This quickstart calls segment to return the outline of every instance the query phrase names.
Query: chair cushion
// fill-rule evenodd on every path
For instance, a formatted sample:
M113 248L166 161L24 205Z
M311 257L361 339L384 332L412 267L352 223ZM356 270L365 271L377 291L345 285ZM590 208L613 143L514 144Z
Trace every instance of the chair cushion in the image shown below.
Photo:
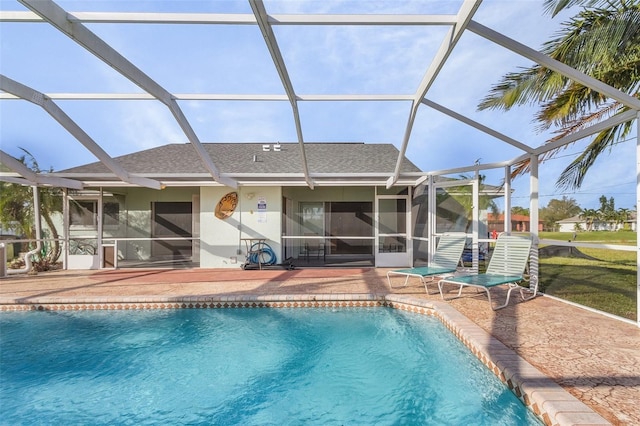
M431 267L414 267L416 268L404 269L391 271L399 274L424 276L436 275L455 272L456 268Z
M478 275L472 275L453 277L446 280L448 282L455 283L468 284L486 287L491 287L503 284L517 282L523 280L523 276L511 275L487 274L480 274Z

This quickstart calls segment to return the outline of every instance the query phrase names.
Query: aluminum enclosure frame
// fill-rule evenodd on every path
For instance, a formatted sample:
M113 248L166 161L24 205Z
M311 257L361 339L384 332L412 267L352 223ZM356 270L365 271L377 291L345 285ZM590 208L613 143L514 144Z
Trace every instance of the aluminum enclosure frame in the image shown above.
M301 150L302 168L298 175L274 179L292 185L305 185L311 188L320 185L334 185L348 182L337 177L316 176L308 167L305 152L304 128L298 108L300 102L352 101L409 102L410 106L403 138L398 142L400 151L394 173L387 176L359 176L362 185L383 182L389 187L400 184L417 184L439 175L503 168L506 176L510 166L524 159L531 160L530 202L533 224L538 220L538 161L543 154L627 121L635 120L637 132L636 167L636 204L640 206L640 100L605 84L473 20L475 13L482 4L482 0L463 0L457 13L436 15L377 15L373 14L335 15L292 15L270 14L262 0L249 0L253 14L185 13L140 13L67 11L51 0L19 0L30 12L0 11L0 22L50 24L142 89L145 93L47 93L46 88L30 87L18 81L21 76L0 76L0 101L26 100L40 106L113 172L112 176L98 182L99 185L111 183L160 189L167 185L181 185L179 181L166 182L145 176L137 176L120 167L93 138L65 113L55 100L149 100L159 102L168 108L209 173L209 177L198 178L198 182L233 187L260 182L254 178L221 174L212 158L206 153L198 136L179 105L178 100L248 100L270 102L287 102L291 105L293 121ZM429 90L462 36L468 32L474 34L598 92L629 108L628 112L613 117L550 144L533 146L505 135L492 128L428 99ZM291 80L273 28L278 25L295 26L352 26L357 25L444 26L447 32L433 60L425 72L415 92L411 94L299 94ZM259 94L171 93L87 27L89 23L93 24L108 23L186 25L249 25L258 27L282 84L285 94ZM522 151L522 155L497 163L471 165L455 169L428 171L419 176L401 174L400 166L410 142L417 113L422 106L436 110ZM91 184L55 174L36 174L21 166L5 152L0 152L0 161L15 173L0 173L0 180L31 185L52 185L77 189ZM640 272L638 272L637 300L640 300ZM640 265L640 240L637 245L638 261ZM637 315L640 319L640 302ZM640 230L640 217L637 224Z

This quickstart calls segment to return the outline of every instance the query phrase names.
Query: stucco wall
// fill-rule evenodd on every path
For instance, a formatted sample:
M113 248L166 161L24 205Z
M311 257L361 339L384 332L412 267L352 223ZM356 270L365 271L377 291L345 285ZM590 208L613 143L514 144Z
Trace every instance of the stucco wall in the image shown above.
M260 236L266 238L268 243L276 254L278 263L282 261L281 236L282 191L280 187L243 187L236 190L224 187L202 187L201 191L200 204L200 235L201 239L200 256L200 268L239 268L245 261L246 247L241 238ZM225 220L218 219L214 214L215 208L221 198L229 192L237 192L239 196L238 205L233 214ZM259 208L259 204L267 203L265 210Z

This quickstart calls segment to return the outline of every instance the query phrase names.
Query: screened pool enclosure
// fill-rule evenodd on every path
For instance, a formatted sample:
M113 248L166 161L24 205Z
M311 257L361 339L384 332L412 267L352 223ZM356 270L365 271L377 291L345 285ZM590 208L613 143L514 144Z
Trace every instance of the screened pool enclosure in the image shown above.
M520 230L533 234L535 254L539 245L561 243L538 241L541 182L558 177L546 173L543 159L560 148L590 140L595 134L622 123L633 122L637 147L640 100L553 59L536 49L554 32L535 2L485 2L474 0L415 2L302 2L249 0L245 2L117 2L21 0L2 2L0 13L3 40L0 82L2 109L1 181L29 186L61 188L64 207L58 212L59 237L55 242L47 224L40 226L38 199L35 195L36 239L6 239L5 250L39 252L43 245L61 244L65 266L81 255L86 268L123 267L129 262L172 261L188 266L238 266L245 255L241 240L253 230L264 228L278 255L310 266L352 261L375 266L419 265L428 263L440 234L453 231L468 233L467 259L474 270L490 252L493 226L487 215L503 212L502 229L511 232L514 197L530 210L528 225ZM476 111L479 100L502 74L537 63L623 106L623 111L555 141L531 128L531 112ZM236 159L210 156L205 144L257 142L278 146L284 140L297 145L296 172L242 171L226 169L222 162ZM397 149L392 168L366 171L351 168L352 159L329 154L324 158L338 167L333 171L318 171L308 149L310 142L390 143ZM165 173L135 171L119 157L174 143L187 144L203 172L172 172L176 158L168 158ZM235 191L239 209L229 217L222 232L208 221L217 201ZM635 151L623 167L638 193L639 162ZM107 172L92 174L64 173L71 168L97 160ZM43 170L34 170L19 160L24 148L35 156ZM512 180L512 171L526 160L529 174ZM530 270L532 280L538 278L538 258L532 255ZM633 246L606 247L640 254L640 242ZM420 171L408 171L403 164L411 160ZM253 163L259 165L264 153L255 153ZM636 310L640 285L636 276Z

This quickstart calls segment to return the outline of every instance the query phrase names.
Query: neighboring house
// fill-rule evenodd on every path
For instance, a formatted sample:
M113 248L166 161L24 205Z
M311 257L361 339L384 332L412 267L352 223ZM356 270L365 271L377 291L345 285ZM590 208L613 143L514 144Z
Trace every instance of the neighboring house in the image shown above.
M578 215L555 222L559 225L559 232L574 232L579 226L579 229L585 231L589 230L594 231L616 231L622 229L629 229L636 232L636 212L631 212L628 219L623 222L617 222L596 220L589 226L586 219L581 217Z
M101 161L54 173L55 176L71 178L82 181L86 189L79 191L69 190L69 229L71 253L70 266L96 268L96 257L105 257L101 266L112 266L114 251L121 265L135 261L189 260L202 267L240 267L257 238L263 238L276 255L278 262L292 257L299 264L363 261L380 266L407 266L412 264L411 228L412 186L423 173L405 157L396 186L386 189L387 179L394 173L399 152L392 144L335 143L304 143L305 155L314 188L310 188L302 171L302 154L298 144L212 143L203 145L223 177L236 180L239 186L235 189L215 182L191 144L171 144L115 158L131 175L159 180L164 189L156 190L121 182ZM100 224L100 210L104 219Z
M510 231L523 232L530 232L531 230L530 217L525 215L515 214L511 214L511 227ZM497 233L504 232L504 214L496 215L488 212L487 217L488 228L490 233L495 230ZM538 220L538 231L543 231L543 222Z

